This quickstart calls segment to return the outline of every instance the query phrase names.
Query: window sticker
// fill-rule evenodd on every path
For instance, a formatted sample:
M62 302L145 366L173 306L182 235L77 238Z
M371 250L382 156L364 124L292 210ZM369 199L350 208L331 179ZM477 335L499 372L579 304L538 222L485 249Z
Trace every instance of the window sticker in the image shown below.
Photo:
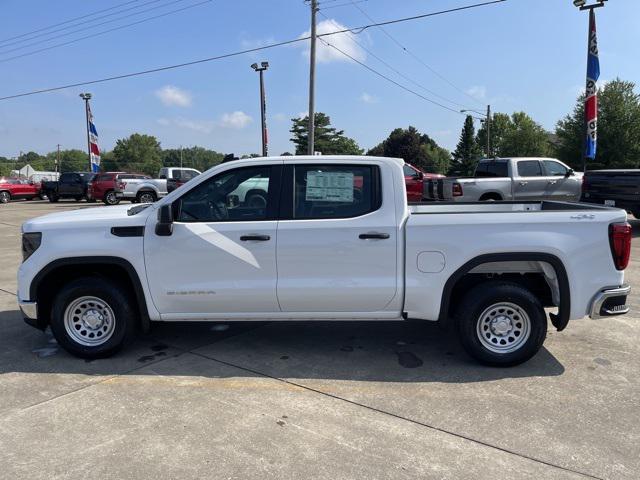
M353 172L334 172L308 171L307 176L306 192L305 201L353 202L354 176Z

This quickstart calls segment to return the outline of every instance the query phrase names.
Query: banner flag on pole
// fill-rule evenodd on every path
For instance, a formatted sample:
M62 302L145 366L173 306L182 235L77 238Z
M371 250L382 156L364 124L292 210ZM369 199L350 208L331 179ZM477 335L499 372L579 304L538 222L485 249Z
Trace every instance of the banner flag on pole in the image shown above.
M98 134L94 122L92 113L90 108L88 105L89 131L90 156L92 172L97 173L100 169L100 153L98 145Z
M597 143L597 114L598 110L597 87L597 81L600 74L595 15L592 8L589 14L589 39L587 68L586 91L585 116L586 124L586 131L585 158L595 160Z

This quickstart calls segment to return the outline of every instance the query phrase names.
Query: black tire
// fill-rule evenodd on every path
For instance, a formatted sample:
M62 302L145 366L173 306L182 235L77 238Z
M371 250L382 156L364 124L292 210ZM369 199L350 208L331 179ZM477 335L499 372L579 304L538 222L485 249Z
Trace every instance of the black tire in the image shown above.
M266 192L258 190L254 190L247 193L245 199L245 205L249 207L258 208L266 208L267 203L267 199Z
M635 218L636 219L640 220L640 210L634 210L631 212Z
M84 196L77 196L73 198L75 199L74 200L77 202L79 202L83 200Z
M458 335L462 345L468 354L485 365L506 367L518 365L530 359L540 350L546 337L547 321L544 310L539 300L528 290L517 284L509 282L491 281L476 286L465 295L455 314L455 319Z
M5 204L10 202L11 198L11 194L9 192L5 191L1 191L0 194L0 203L1 203Z
M58 202L59 198L57 194L53 193L52 193L48 195L48 198L50 203L54 203Z
M120 199L117 198L115 192L112 190L106 192L103 198L103 202L107 205L117 205L120 203Z
M92 359L109 357L115 353L134 338L138 321L138 316L133 302L129 295L124 290L108 279L99 277L84 277L72 281L62 287L55 297L53 304L50 324L53 334L60 345L71 354L83 358ZM88 314L92 314L91 300L80 300L84 297L91 297L100 301L107 305L111 312L104 317L112 316L113 327L109 327L107 322L98 328L90 329L78 313L85 309ZM104 342L89 345L81 343L73 335L84 338L90 342L100 342L99 337L89 338L91 334L96 335L104 329L109 328L104 334L110 335ZM68 308L72 308L74 302L81 302L75 312L69 312L70 320L65 323L65 315ZM66 326L68 323L70 331L74 327L79 332L71 335ZM99 307L95 307L94 312L105 312Z
M137 203L152 203L156 201L157 199L155 193L152 191L141 191L143 192L139 192L136 196ZM151 200L151 202L147 202L146 200Z
M500 195L496 194L487 194L480 197L479 201L501 201L502 199Z

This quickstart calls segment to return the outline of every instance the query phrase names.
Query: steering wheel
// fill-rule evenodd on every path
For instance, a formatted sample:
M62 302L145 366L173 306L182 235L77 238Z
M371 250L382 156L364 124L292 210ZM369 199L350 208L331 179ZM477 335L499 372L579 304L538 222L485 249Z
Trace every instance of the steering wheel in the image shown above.
M209 201L209 206L211 214L211 218L222 221L228 219L228 210L225 203L218 199Z

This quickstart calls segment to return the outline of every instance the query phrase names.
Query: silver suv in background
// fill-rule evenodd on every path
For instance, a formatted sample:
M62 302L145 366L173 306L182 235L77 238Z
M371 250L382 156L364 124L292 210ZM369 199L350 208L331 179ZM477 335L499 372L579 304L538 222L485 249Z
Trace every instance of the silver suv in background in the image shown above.
M549 199L567 201L578 201L581 195L582 173L577 173L565 164L556 159L548 158L522 157L518 158L480 159L473 177L448 177L441 179L426 179L425 184L425 199L430 200L460 201L465 202L511 200L542 200Z

